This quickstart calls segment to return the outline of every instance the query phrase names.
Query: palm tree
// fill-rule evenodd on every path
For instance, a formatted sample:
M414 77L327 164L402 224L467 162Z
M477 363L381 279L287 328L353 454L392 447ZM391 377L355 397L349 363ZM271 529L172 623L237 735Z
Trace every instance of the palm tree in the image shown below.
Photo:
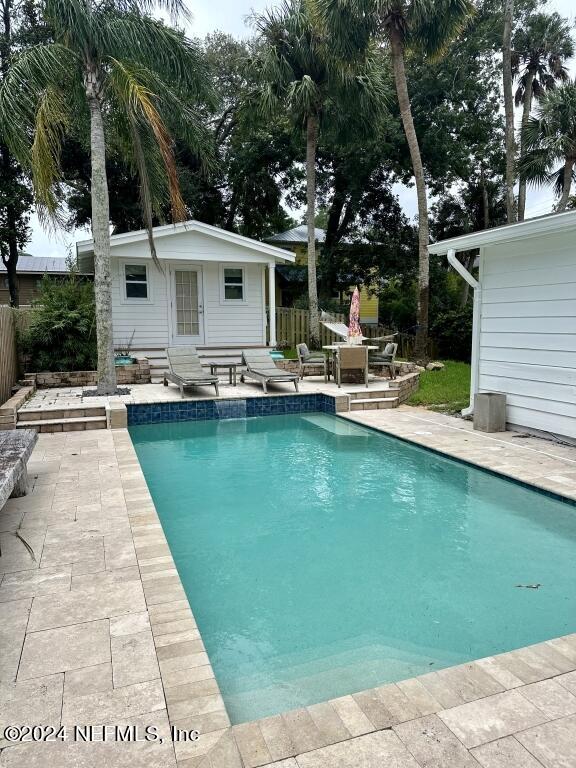
M555 211L564 211L568 207L572 185L575 176L576 158L576 81L571 81L548 92L542 98L534 117L530 118L523 132L523 142L527 151L521 162L521 172L529 182L536 184L552 183L559 198Z
M458 33L462 30L473 11L472 0L352 0L311 0L321 9L321 13L332 34L334 43L341 46L344 54L350 56L368 40L384 31L389 47L401 118L409 149L416 187L418 206L419 236L418 308L415 353L416 359L425 360L428 334L429 279L429 232L427 190L423 164L413 118L406 74L406 53L410 48L434 58L441 56Z
M504 0L504 17L502 47L503 69L503 87L505 118L505 148L506 168L505 173L507 217L508 223L516 222L516 210L514 189L516 178L516 146L514 120L513 80L512 67L512 34L514 18L514 0Z
M540 100L548 90L552 89L559 83L566 82L569 78L566 61L574 55L574 46L569 23L557 13L548 14L540 13L529 17L527 24L518 30L514 36L512 56L512 74L519 79L515 97L515 105L523 107L520 141L520 159L525 154L522 137L530 116L533 100ZM526 200L526 179L520 175L518 203L518 221L524 220Z
M178 124L179 135L200 154L205 149L204 135L196 113L184 102L183 92L189 100L204 94L206 80L196 46L177 31L146 15L153 8L167 10L174 16L186 12L183 0L44 0L44 16L53 34L53 42L32 47L15 59L0 91L0 120L8 142L19 161L31 169L37 209L45 221L59 221L60 151L65 135L75 135L88 125L91 166L92 233L94 242L96 316L98 344L98 393L107 395L116 389L112 335L109 200L106 167L106 145L120 147L139 177L141 202L153 258L157 262L151 233L153 214L159 212L162 200L169 198L173 222L186 219L186 209L179 190L173 144L167 123Z
M269 115L282 109L297 129L304 129L306 146L306 203L308 282L310 321L310 342L312 347L318 347L320 336L316 260L315 216L316 212L316 162L319 134L325 124L336 130L350 131L353 125L360 132L384 107L387 92L383 70L374 51L370 50L358 62L347 62L335 54L329 37L314 13L312 4L306 0L285 0L281 6L254 17L254 23L259 35L258 53L254 63L262 86L259 98L260 108Z

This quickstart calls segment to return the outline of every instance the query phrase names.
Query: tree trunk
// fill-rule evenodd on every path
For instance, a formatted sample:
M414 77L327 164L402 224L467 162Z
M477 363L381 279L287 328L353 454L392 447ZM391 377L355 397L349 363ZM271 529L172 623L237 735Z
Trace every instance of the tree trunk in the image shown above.
M532 103L532 91L535 74L530 70L527 78L524 96L523 113L522 118L520 140L520 158L523 158L525 153L524 142L524 133L529 120ZM523 221L525 216L526 198L527 183L525 177L520 175L519 185L518 208L518 221Z
M485 181L484 169L481 169L482 200L483 208L483 229L490 229L490 204L488 192Z
M7 271L8 288L10 297L10 306L19 307L19 289L17 276L18 248L17 226L18 222L18 217L15 206L8 201L5 206L5 221L7 233L6 237L7 243L3 244L2 251L2 259ZM12 0L5 0L2 4L2 16L3 34L0 47L0 67L3 82L8 72L11 55L11 35L12 27L11 22ZM0 147L0 153L5 190L8 189L8 200L16 185L17 174L13 159L7 145L2 143Z
M516 178L515 161L516 144L515 140L514 121L513 87L511 56L511 44L514 10L514 0L504 0L504 26L502 52L503 56L503 81L505 116L506 183L506 203L508 224L516 221L514 187Z
M307 211L308 277L309 308L310 316L310 345L312 349L318 349L320 345L320 331L316 269L315 207L316 187L316 153L318 134L318 119L316 115L309 115L307 119L306 152L306 187Z
M556 212L561 212L565 211L569 200L572 183L572 178L574 170L575 160L574 158L566 158L564 167L563 182L563 189L561 198L556 207Z
M470 291L469 292L470 287L469 283L465 279L460 282L462 283L460 297L460 305L463 309L467 305ZM475 257L473 253L465 253L461 258L462 263L467 271L469 271L473 268Z
M92 214L92 233L94 245L96 322L98 363L98 376L97 390L100 395L112 394L116 389L116 382L112 328L112 298L111 285L109 196L107 183L105 141L100 96L99 78L95 68L89 68L86 74L86 90L90 112L91 144L91 192Z
M17 265L19 256L17 231L18 217L13 203L6 203L5 211L6 242L2 244L2 259L7 271L8 288L10 297L10 306L19 307L19 289L17 275ZM2 144L0 150L4 183L11 193L16 187L16 171L14 167L14 162L7 146Z
M415 345L415 359L424 362L427 358L429 295L429 255L428 251L429 239L428 206L424 171L417 137L413 121L405 71L403 42L397 30L389 28L392 60L396 88L403 126L409 148L416 186L418 206L419 252L417 319L417 327Z

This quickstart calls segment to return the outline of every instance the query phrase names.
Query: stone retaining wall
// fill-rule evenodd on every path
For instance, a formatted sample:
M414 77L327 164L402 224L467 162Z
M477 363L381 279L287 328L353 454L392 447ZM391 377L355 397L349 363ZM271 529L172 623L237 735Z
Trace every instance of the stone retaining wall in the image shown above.
M396 390L399 404L406 402L410 397L419 387L420 371L414 371L400 377L395 380L392 385Z
M15 394L0 407L0 430L10 430L16 428L17 418L17 411L34 393L36 389L35 383L31 382L25 386L22 386Z
M34 377L37 388L78 387L95 386L97 382L97 371L64 371L62 372L39 372L26 374L27 377ZM150 363L146 357L138 360L135 364L123 366L115 366L117 385L147 384L151 382Z

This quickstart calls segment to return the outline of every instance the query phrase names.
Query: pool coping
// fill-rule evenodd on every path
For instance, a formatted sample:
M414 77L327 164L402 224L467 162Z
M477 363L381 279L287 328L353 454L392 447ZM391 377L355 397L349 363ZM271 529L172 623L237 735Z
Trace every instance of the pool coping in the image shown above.
M177 727L198 728L201 738L195 743L174 744L177 762L184 767L255 768L391 727L395 725L503 693L533 683L576 671L576 633L399 681L245 723L231 725L212 665L203 645L191 606L183 587L128 429L112 431L114 445L126 460L119 466L137 558L153 629L155 623L171 624L170 617L178 615L172 631L193 631L199 635L197 651L171 664L159 662L160 674L166 698L169 722ZM368 428L466 464L574 504L573 498L449 453L397 435L375 425L362 424ZM145 576L164 571L176 572L177 580L163 591L147 593ZM146 492L138 482L137 493L130 490L134 483L134 461L138 467ZM151 549L145 533L154 528L154 545ZM204 695L195 692L204 688L208 679L212 693ZM363 424L348 415L337 414L341 418Z

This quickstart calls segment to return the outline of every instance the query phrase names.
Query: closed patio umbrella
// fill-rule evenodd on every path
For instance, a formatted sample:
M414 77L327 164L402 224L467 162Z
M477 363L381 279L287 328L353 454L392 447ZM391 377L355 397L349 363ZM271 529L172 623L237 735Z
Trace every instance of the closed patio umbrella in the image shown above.
M363 336L360 324L360 296L358 287L355 287L352 295L349 318L348 333L348 341L352 344L361 344L364 337Z

